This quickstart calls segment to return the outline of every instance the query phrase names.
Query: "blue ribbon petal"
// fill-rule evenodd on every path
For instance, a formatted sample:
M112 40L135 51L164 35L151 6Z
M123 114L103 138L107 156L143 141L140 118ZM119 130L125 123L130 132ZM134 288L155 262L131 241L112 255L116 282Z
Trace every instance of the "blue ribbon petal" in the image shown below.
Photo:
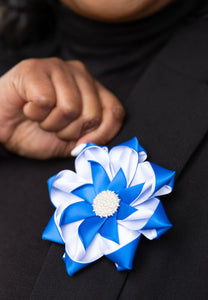
M91 184L86 184L84 185L83 185L77 188L70 193L72 193L77 196L84 200L88 201L91 205L92 204L94 199L96 195L95 193L94 186Z
M54 220L54 214L53 214L42 235L42 239L45 240L49 240L57 243L64 244L64 242L58 230Z
M60 226L70 223L74 222L90 217L95 216L95 214L93 211L92 205L85 201L81 201L83 202L78 202L73 204L69 206L64 210L60 219Z
M108 190L114 191L115 193L119 194L121 190L122 190L126 187L127 183L126 178L122 169L121 167L113 179L110 183L108 187Z
M94 161L90 161L91 165L91 169L92 173L93 183L96 195L103 191L106 190L110 183L110 180L103 166L98 163Z
M117 270L120 271L125 271L127 269L122 266L118 265L117 265Z
M122 220L126 218L132 214L137 211L137 209L133 207L128 205L125 203L121 201L120 202L120 206L117 214L117 218L118 220Z
M105 222L99 231L100 234L105 238L113 241L119 244L119 240L117 224L117 213L116 213L111 217L107 218Z
M164 233L172 227L172 225L169 220L166 214L162 204L160 201L154 213L147 223L142 229L143 230L147 229L148 230L152 229L156 229L157 233L157 238L158 238Z
M127 141L122 143L119 145L117 146L126 146L131 148L137 152L139 155L139 152L145 152L146 154L146 151L139 143L137 138L135 137L133 137L133 138Z
M75 261L72 260L67 254L66 252L64 257L63 258L64 263L65 261L67 273L71 276L78 271L90 264L91 263L79 263Z
M71 192L85 201L74 203L70 205L63 211L60 222L57 227L53 217L51 218L42 235L43 239L50 240L58 243L65 244L59 232L63 225L81 220L78 230L78 236L82 243L85 250L89 247L98 232L103 237L119 244L119 238L117 221L123 220L138 210L130 205L140 194L143 188L143 183L127 188L127 180L121 167L111 182L106 171L103 166L96 162L89 160L91 165L91 169L93 184L85 184L78 187ZM138 244L142 233L150 237L148 230L156 230L157 234L157 238L170 228L172 225L168 219L160 200L159 203L153 214L141 231L136 239L114 252L107 255L106 256L116 264L119 271L132 268L133 261ZM117 212L112 217L102 218L94 214L92 205L96 195L106 190L113 191L118 194L120 201L120 206ZM152 168L156 178L155 192L151 196L168 193L172 190L174 181L175 172L166 169L151 163ZM114 147L115 154L116 156L116 147L124 146L128 156L138 156L138 164L146 159L146 151L140 145L136 137L132 139L119 145ZM76 272L90 264L91 263L80 263L73 260L76 256L71 258L68 251L63 258L66 265L67 272L71 276ZM58 177L55 175L47 181L50 195L53 183ZM93 151L100 146L91 143L88 143L84 150L91 151L91 147ZM124 147L118 148L120 156ZM124 168L128 167L131 168L131 165L127 166L125 164ZM131 163L129 158L126 164ZM66 249L71 246L66 244ZM90 248L87 250L94 250Z
M127 204L130 205L140 194L144 185L144 183L143 183L127 188L126 188L122 190L121 191L119 194L120 199Z
M140 238L141 235L125 246L114 252L105 256L107 257L118 265L118 270L132 269L133 261L135 254Z
M156 179L156 184L154 193L155 193L161 188L165 185L171 186L170 187L172 190L173 188L175 175L175 171L169 170L157 165L153 163L150 163L154 171Z
M48 186L49 194L51 194L52 185L54 181L57 176L57 174L51 177L47 180Z
M82 242L85 249L87 249L90 244L99 230L106 220L106 218L103 218L95 216L96 217L90 217L84 220L80 225L78 230L79 236Z

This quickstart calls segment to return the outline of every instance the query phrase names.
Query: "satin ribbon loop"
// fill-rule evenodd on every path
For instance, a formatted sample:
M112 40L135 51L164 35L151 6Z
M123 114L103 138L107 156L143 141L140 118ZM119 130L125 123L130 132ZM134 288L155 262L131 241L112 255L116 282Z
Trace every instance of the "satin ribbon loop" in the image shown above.
M63 257L67 271L70 276L84 267L103 256L113 261L119 271L132 269L135 254L141 235L151 239L157 238L172 226L157 195L162 195L172 192L175 172L166 169L144 160L147 156L146 152L139 143L136 137L115 147L108 151L107 147L101 147L90 143L85 147L75 160L76 173L68 170L62 171L48 180L48 184L51 200L56 209L43 234L43 239L50 240L58 243L65 244L65 253Z

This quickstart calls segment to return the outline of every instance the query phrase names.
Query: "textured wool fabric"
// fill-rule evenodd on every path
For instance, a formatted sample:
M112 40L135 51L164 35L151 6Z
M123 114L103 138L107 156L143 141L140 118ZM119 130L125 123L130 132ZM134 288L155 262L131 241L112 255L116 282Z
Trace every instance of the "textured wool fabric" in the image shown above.
M191 299L207 299L208 292L206 283L208 264L207 250L208 244L206 231L207 225L207 203L208 193L206 181L207 175L207 155L208 83L208 20L206 16L208 11L202 1L191 0L189 1L178 1L155 16L128 24L109 24L88 20L69 11L63 6L57 6L58 25L53 38L41 44L26 47L17 51L7 51L0 43L0 69L1 75L22 59L32 57L45 57L56 56L66 59L79 59L85 62L90 72L117 95L123 103L127 112L127 116L122 131L109 145L115 145L136 135L141 144L148 152L151 161L170 169L176 170L176 181L175 190L171 196L161 198L168 216L173 224L173 228L159 240L153 241L141 240L136 256L133 271L127 272L117 272L112 262L103 258L72 277L68 276L61 258L64 251L62 246L41 240L41 234L49 220L53 210L48 194L46 180L62 169L73 169L74 158L39 161L22 158L1 149L0 186L1 190L0 231L0 299L7 299L38 299L120 299Z
M32 295L31 299L57 299L57 293L62 300L70 294L72 299L95 299L97 294L102 299L137 299L141 297L145 299L183 299L187 297L191 299L206 299L207 294L206 277L208 263L207 258L207 246L206 229L208 224L207 217L207 206L206 202L208 191L206 186L207 170L207 158L206 160L208 118L207 107L208 87L204 82L200 83L169 68L155 61L149 68L136 87L128 100L129 106L129 114L132 116L134 111L138 112L128 119L121 134L115 139L114 144L126 139L130 134L139 136L140 140L148 151L153 161L176 171L176 184L175 191L171 197L167 196L161 199L173 224L173 229L157 241L152 242L141 239L136 256L133 271L118 273L113 266L107 260L103 259L77 274L70 279L64 270L64 265L60 266L58 262L64 250L55 245L51 247ZM144 101L138 104L138 96Z

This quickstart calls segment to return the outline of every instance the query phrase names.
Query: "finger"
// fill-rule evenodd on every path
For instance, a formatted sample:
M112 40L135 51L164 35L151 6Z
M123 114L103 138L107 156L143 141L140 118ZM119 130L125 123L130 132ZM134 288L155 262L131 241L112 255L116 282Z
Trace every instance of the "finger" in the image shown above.
M42 121L48 116L52 108L46 106L42 106L38 105L35 103L31 101L27 103L26 103L23 108L24 115L29 119L33 121L41 122Z
M82 100L82 112L79 118L58 132L57 131L57 136L62 139L67 140L77 140L81 136L95 129L100 125L102 113L100 100L96 85L94 79L90 76L84 76L78 72L75 77L77 84L79 88Z
M58 70L51 75L52 80L56 93L56 105L44 121L40 123L41 128L47 131L51 131L55 132L60 130L77 118L80 114L82 109L82 104L79 90L75 81L72 75L67 72L62 70Z
M102 108L103 110L102 121L99 127L95 130L85 135L79 139L76 145L76 146L82 143L86 143L90 142L101 145L106 144L115 136L116 136L120 129L122 125L125 114L124 108L114 94L112 93L108 90L103 87L100 83L96 82L96 84L98 87L98 91L100 96Z
M20 92L23 98L26 102L23 107L23 111L26 117L31 120L36 121L41 121L45 119L55 105L56 101L56 94L52 83L49 77L44 71L34 74L29 74L25 76L21 83Z

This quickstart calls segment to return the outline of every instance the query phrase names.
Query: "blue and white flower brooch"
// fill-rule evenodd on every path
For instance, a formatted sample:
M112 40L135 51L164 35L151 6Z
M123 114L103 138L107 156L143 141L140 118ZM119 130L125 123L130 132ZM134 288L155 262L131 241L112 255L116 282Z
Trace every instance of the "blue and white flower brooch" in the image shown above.
M165 232L172 226L158 197L170 193L173 187L175 172L161 167L146 160L146 151L139 145L138 139L134 138L110 149L89 143L75 159L75 172L68 170L63 170L48 180L49 191L52 202L56 209L43 234L43 239L54 241L65 245L65 252L63 258L69 276L73 274L104 255L114 262L118 270L132 269L133 260L141 235L151 239L157 238Z

